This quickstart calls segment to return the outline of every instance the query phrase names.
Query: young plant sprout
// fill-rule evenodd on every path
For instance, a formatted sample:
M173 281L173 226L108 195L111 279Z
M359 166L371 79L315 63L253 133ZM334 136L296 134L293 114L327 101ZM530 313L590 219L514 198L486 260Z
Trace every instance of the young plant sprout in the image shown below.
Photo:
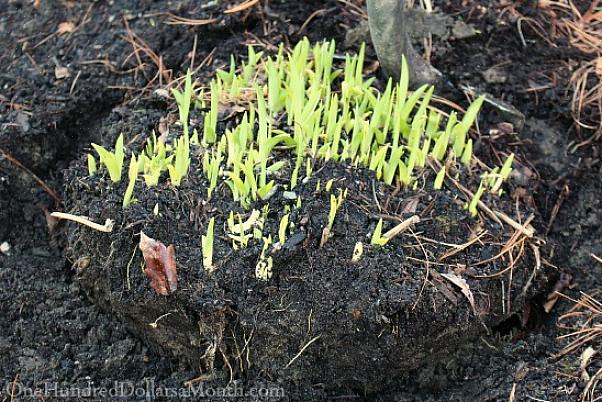
M124 150L123 134L120 134L116 141L114 152L110 152L101 146L93 143L91 144L98 154L101 162L108 170L111 181L115 183L121 180L124 158L125 155Z
M353 252L352 258L352 262L359 262L363 254L363 243L361 242L357 242L355 245Z
M258 210L253 210L247 220L243 221L240 214L236 214L237 220L235 221L234 213L232 210L227 222L230 233L228 235L233 241L233 249L246 248L250 239L253 238L253 234L249 233L255 228L263 229L263 222L261 212Z
M280 245L283 245L286 241L286 234L289 223L289 214L288 213L284 215L280 221L278 234L279 240Z
M514 159L514 155L512 152L507 158L501 168L499 172L499 176L495 181L491 188L491 193L498 193L503 182L508 179L512 170L512 164Z
M381 217L378 222L372 235L371 239L371 243L372 245L383 246L387 243L389 239L382 236L382 231L383 221Z
M132 202L133 198L133 193L135 185L139 170L139 165L135 155L132 154L129 167L128 173L128 177L129 181L124 196L122 207L125 208Z
M89 154L87 154L87 163L89 175L92 176L97 172L97 168L96 161L93 155Z
M175 88L172 89L172 93L175 99L178 106L180 123L182 124L184 134L188 136L189 130L188 131L189 118L190 106L193 99L193 89L192 75L190 70L188 70L185 79L184 90L182 92Z
M465 166L469 166L471 161L472 161L472 143L473 145L472 139L468 139L468 140L462 154L461 161Z
M204 118L203 135L203 144L213 144L216 140L217 136L216 132L217 128L219 101L220 94L222 90L220 80L212 81L210 94L211 98L210 103L210 111L206 113Z
M203 268L207 271L212 273L215 268L213 265L213 254L214 232L214 224L215 220L212 216L208 224L206 235L202 235L201 240L201 244L203 260Z
M268 248L272 242L271 236L266 237L263 238L264 244L255 269L255 274L257 279L264 281L268 281L272 276L273 260L271 256L266 256L266 252Z
M347 195L347 189L344 192L339 189L339 193L338 198L332 194L330 196L330 210L328 218L328 224L323 230L320 245L322 248L331 236L332 238L332 230L337 212Z
M466 139L468 132L475 121L478 113L483 103L485 98L484 96L480 96L468 108L461 122L455 125L452 131L453 147L453 151L457 156L461 156L466 144Z
M468 210L471 215L471 216L476 217L478 212L477 209L478 204L486 189L485 184L484 186L483 181L482 180L477 191L474 195L470 202L468 206Z
M444 165L437 174L434 183L433 188L436 190L440 190L442 187L444 180L446 172L446 169Z
M190 159L189 138L187 133L176 139L175 146L175 151L173 155L173 164L168 164L167 167L172 185L179 186L182 180L188 173L190 163Z

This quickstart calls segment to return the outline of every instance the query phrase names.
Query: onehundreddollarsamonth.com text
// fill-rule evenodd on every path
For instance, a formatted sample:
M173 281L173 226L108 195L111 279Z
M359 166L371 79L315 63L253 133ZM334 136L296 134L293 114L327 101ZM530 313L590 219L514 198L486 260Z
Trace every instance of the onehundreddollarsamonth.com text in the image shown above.
M129 381L115 381L109 386L97 386L92 383L82 386L71 386L57 382L42 382L33 387L25 385L17 381L6 381L0 396L6 396L15 398L68 399L94 400L137 399L152 400L156 398L166 398L198 400L203 398L207 400L216 399L275 401L282 399L285 395L284 389L279 387L244 387L240 384L234 383L224 387L214 387L203 383L193 384L181 387L166 387L155 384L154 380L150 379L143 384L136 383Z

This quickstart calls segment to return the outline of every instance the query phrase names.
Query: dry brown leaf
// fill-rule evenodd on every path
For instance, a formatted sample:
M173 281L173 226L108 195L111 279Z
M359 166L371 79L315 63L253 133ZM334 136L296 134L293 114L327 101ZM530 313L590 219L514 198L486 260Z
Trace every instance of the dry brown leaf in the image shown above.
M74 23L70 22L66 21L68 22L63 22L58 25L57 33L59 34L70 33L74 32L76 27Z
M177 290L177 277L176 266L175 249L173 245L167 247L161 242L147 236L141 231L139 247L143 255L145 263L145 268L144 273L151 281L151 287L157 294L165 296Z
M460 288L460 289L463 294L468 300L473 310L476 315L476 310L475 306L474 297L465 279L460 277L454 273L444 274L446 273L440 275L445 278L451 282L451 283Z

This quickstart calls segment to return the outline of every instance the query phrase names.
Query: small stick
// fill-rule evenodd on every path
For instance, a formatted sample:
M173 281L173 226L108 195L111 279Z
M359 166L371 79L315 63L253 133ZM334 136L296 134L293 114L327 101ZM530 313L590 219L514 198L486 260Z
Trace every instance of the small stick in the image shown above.
M383 235L382 237L390 240L395 237L399 234L404 231L412 225L420 222L420 219L418 215L413 215L413 216L405 220L394 227Z
M63 219L70 220L89 227L95 230L102 232L108 233L112 232L114 221L110 219L106 220L104 225L103 225L90 221L87 217L74 215L73 214L58 212L52 212L51 216L59 219Z
M224 14L228 14L240 12L245 10L253 6L259 2L259 0L247 0L224 11Z
M591 257L598 262L602 264L602 258L599 257L593 253L591 253Z

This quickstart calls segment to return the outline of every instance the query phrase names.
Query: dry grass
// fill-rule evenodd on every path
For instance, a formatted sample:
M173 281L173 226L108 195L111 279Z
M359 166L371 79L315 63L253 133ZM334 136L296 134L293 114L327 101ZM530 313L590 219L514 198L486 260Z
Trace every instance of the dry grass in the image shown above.
M557 359L590 344L602 335L602 302L596 299L602 292L600 290L588 295L582 292L579 300L573 299L565 295L561 294L561 296L573 302L574 306L566 313L561 316L558 320L558 327L563 330L570 332L557 338L560 340L570 340L569 344L561 351L555 355Z
M598 290L590 294L582 293L578 301L562 294L561 296L573 302L574 306L566 313L558 319L558 325L561 330L569 331L568 333L557 338L560 340L565 340L569 342L564 349L553 357L560 358L583 349L583 353L581 353L581 379L584 380L584 388L581 394L580 401L585 402L601 401L602 397L597 389L600 381L602 380L602 369L597 370L593 375L587 374L587 369L590 363L591 359L596 353L602 333L602 303L598 298L602 294L602 290Z
M602 7L600 0L594 0L589 3L585 12L580 12L584 7L578 7L573 0L538 0L538 14L534 17L526 17L519 10L520 3L509 0L501 0L501 15L510 14L517 19L517 27L524 46L528 47L523 35L524 27L528 27L537 35L553 47L558 47L557 43L564 41L583 54L576 68L572 69L567 88L572 92L571 109L576 128L581 132L584 128L593 134L575 145L573 150L602 138ZM530 90L548 89L549 85L544 87Z

